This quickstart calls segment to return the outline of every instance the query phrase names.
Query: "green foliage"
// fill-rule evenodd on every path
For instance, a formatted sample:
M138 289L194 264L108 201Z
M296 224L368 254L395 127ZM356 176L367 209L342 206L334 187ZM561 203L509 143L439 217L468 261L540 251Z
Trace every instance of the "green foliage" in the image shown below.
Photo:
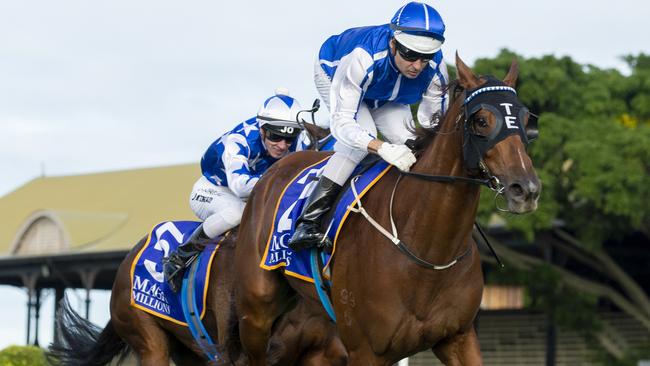
M508 50L503 50L496 59L479 59L473 69L480 75L490 74L503 79L513 59L518 61L519 67L518 95L531 111L539 115L540 138L529 146L529 152L543 185L538 208L534 213L520 216L499 212L495 207L506 207L502 199L495 200L494 193L486 189L482 192L479 216L483 222L498 214L510 229L523 233L525 238L532 242L537 231L550 228L559 222L563 223L565 230L578 237L587 250L597 249L607 240L620 238L633 231L650 232L650 55L624 56L630 70L629 76L612 69L603 70L591 65L579 65L567 57L559 58L552 56L526 59ZM558 273L549 266L540 266L530 271L518 271L512 268L491 272L487 277L488 282L525 286L527 293L527 307L549 313L560 328L567 328L583 334L597 352L594 364L617 366L636 365L637 360L650 357L650 348L627 350L624 359L616 359L603 350L594 337L601 325L596 312L597 299L564 286Z
M0 351L0 365L5 366L43 366L47 365L46 358L44 352L41 348L34 346L10 346Z
M650 96L650 56L642 55L625 57L632 73L627 77L616 70L603 70L594 66L577 64L568 57L558 58L551 56L527 59L504 49L496 59L477 59L474 69L477 73L504 77L512 61L517 59L519 67L518 95L531 111L540 115L540 138L529 146L529 152L543 184L538 212L524 216L502 215L509 228L522 232L531 241L536 230L548 228L558 219L584 242L594 247L600 246L604 240L618 237L635 230L649 231L650 222ZM479 214L484 221L496 211L493 193L484 191Z

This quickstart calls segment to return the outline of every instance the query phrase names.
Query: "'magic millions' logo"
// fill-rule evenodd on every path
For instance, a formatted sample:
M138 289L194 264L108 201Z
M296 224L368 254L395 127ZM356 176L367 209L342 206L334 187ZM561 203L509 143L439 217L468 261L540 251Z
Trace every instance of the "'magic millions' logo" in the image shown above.
M147 279L142 280L139 275L135 275L134 278L133 293L133 297L136 302L140 303L167 315L171 314L171 308L160 285L156 283L151 282Z

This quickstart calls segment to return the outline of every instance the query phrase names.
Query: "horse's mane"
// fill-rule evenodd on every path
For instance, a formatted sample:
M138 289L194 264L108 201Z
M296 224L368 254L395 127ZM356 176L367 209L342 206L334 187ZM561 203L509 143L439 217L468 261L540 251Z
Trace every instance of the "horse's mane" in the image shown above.
M415 138L412 148L418 152L420 152L431 143L431 141L437 134L448 114L451 109L451 106L445 113L444 115L440 116L440 122L432 128L426 128L421 126L413 127L412 133L413 131ZM460 85L459 80L454 80L446 86L445 93L447 93L449 97L449 106L453 105L458 97L465 89Z

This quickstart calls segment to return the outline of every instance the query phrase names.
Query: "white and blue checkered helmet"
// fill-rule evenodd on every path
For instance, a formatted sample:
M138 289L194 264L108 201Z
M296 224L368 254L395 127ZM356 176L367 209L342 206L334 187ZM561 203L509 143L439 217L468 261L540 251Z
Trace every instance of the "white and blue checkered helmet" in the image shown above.
M257 114L257 119L259 126L272 131L277 135L294 138L303 130L297 122L297 115L301 108L297 100L289 96L289 91L285 88L279 88L275 90L275 95L267 99L260 108Z
M401 44L409 49L422 54L432 54L438 51L441 47L445 40L444 36L445 26L441 16L434 8L426 4L419 2L409 2L398 10L390 22L390 26L394 33L394 38Z

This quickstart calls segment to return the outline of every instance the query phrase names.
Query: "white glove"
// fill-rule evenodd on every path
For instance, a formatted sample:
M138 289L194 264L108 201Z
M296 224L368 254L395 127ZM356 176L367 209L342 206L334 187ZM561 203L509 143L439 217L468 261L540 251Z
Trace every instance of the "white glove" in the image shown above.
M395 166L402 171L409 171L410 167L416 162L416 157L408 147L404 145L400 145L392 144L384 142L377 151L378 155L384 160L389 163Z

